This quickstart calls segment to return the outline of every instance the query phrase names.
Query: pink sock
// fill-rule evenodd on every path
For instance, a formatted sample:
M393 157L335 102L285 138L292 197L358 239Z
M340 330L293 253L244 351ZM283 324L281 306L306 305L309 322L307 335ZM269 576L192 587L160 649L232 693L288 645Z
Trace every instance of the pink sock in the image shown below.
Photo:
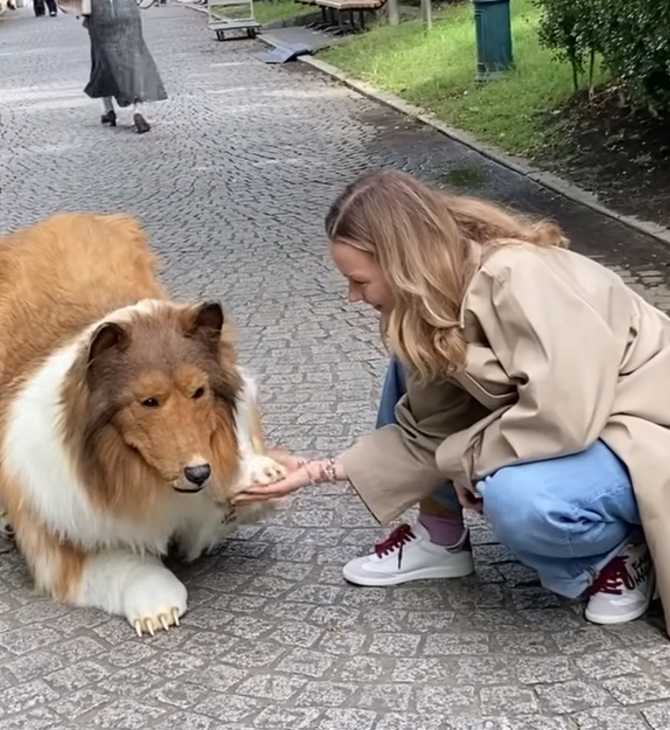
M462 515L450 517L445 517L421 513L419 517L419 521L424 528L428 531L431 542L439 546L450 547L456 545L461 539L465 529Z

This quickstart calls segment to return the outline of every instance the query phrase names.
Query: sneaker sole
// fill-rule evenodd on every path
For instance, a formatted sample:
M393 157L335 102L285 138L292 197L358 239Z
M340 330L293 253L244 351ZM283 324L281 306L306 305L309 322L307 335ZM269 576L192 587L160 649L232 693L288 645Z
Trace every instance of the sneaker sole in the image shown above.
M587 609L585 612L585 617L590 623L601 625L613 625L627 623L635 620L643 616L647 611L651 602L649 600L645 605L627 614L622 614L614 616L603 615L599 615L591 613Z
M471 554L467 559L463 559L460 564L444 567L426 568L392 576L380 574L376 575L363 576L348 571L347 566L343 568L342 573L345 580L352 584L365 587L385 587L398 585L419 580L444 579L452 579L466 577L474 573L474 564Z

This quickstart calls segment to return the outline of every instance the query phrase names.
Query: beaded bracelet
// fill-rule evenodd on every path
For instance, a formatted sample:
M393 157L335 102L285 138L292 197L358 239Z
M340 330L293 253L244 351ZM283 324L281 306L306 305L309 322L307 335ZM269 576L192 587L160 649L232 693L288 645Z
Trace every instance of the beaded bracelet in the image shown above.
M305 468L308 477L312 482L317 484L324 483L334 483L338 481L337 479L336 464L335 458L329 457L328 459L319 461L318 462L303 460L298 460L298 468ZM310 465L315 463L319 465L319 472L317 476L313 476L310 470Z

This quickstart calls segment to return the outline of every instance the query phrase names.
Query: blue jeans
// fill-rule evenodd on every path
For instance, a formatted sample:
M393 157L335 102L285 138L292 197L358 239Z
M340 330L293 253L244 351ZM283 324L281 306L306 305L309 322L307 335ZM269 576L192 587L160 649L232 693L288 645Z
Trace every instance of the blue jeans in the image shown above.
M544 588L572 599L580 596L590 584L594 574L608 563L628 542L641 538L641 522L632 486L626 467L601 440L578 454L502 468L479 482L476 487L483 499L484 511L496 539L511 550L521 562L537 571ZM377 427L395 423L395 405L405 392L404 374L398 361L393 359L387 371L378 412ZM451 510L459 509L458 499L452 484L447 482L431 496L434 500Z

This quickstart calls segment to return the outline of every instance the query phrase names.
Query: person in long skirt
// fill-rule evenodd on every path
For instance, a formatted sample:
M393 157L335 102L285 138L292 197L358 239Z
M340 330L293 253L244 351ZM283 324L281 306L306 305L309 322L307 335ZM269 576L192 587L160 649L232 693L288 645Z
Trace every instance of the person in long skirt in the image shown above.
M56 0L33 0L33 5L34 15L37 17L45 16L47 9L50 17L56 17L58 8Z
M84 16L84 25L89 33L91 52L91 68L90 79L84 90L89 97L102 99L103 106L102 124L116 127L117 117L113 101L121 108L133 106L133 120L136 131L141 134L151 130L150 124L137 108L139 104L167 99L167 94L155 63L143 37L140 10L135 0L59 0L63 11Z

